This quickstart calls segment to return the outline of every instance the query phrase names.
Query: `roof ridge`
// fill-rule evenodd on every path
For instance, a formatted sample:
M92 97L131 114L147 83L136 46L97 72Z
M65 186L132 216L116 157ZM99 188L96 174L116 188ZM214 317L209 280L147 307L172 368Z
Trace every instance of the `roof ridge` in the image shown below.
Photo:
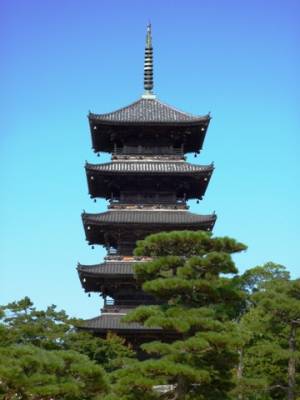
M115 113L126 110L127 109L142 101L143 99L141 98L133 102L126 106L122 107L110 112L101 114L89 113L91 114L99 116L108 116Z
M194 114L187 112L186 112L175 107L167 103L163 102L158 99L153 99L162 105L171 109L185 116L189 116L193 118L200 118L204 117L198 114ZM210 114L206 114L207 116Z

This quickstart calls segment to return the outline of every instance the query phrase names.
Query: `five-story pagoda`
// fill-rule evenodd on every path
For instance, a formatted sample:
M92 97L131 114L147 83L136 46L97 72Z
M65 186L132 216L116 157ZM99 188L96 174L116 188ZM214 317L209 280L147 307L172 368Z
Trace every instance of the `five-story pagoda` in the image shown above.
M159 101L153 93L153 52L151 40L151 25L147 29L144 68L144 94L140 99L128 106L107 114L88 114L93 146L95 153L106 152L113 154L111 162L102 164L89 164L85 166L90 196L94 198L106 198L109 202L108 211L97 214L82 213L82 218L87 241L91 245L101 245L107 248L107 255L103 263L89 266L79 264L77 268L82 286L86 292L98 292L104 297L104 305L101 315L84 322L83 328L104 337L110 330L132 341L139 343L139 337L145 339L159 334L159 330L146 328L138 324L128 324L121 321L122 317L131 309L139 305L156 303L154 298L142 292L134 278L133 269L134 263L144 261L132 255L136 241L144 238L149 234L163 231L186 230L201 230L212 231L217 215L198 215L188 211L187 200L192 199L202 199L213 171L213 165L196 165L185 162L185 153L200 153L211 116L196 116L182 112Z

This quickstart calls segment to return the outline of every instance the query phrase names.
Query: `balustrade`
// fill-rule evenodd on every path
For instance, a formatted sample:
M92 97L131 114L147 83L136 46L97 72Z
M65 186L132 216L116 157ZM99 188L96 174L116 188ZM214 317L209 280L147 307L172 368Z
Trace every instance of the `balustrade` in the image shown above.
M112 309L118 307L123 306L127 308L136 307L137 305L144 304L153 304L156 302L151 298L145 298L141 297L134 300L122 299L115 300L111 298L107 299L104 299L104 308L107 309Z
M113 155L156 155L154 156L161 155L175 155L182 156L184 155L183 148L175 148L171 146L127 146L119 147L115 146L113 153Z

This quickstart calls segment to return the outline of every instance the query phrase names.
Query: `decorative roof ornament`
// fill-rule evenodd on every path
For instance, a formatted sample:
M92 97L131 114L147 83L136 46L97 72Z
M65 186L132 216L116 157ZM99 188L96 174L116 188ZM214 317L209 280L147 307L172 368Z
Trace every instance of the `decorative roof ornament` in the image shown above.
M153 99L157 97L153 94L153 56L152 39L151 30L151 26L150 22L147 26L146 43L145 49L144 66L144 93L142 97L142 98L149 99Z

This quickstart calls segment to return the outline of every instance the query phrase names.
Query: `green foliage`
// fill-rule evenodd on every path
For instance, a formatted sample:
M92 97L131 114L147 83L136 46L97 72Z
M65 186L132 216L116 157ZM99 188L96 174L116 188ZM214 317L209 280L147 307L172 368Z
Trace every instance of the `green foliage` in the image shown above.
M242 400L260 400L285 399L290 391L290 399L296 399L297 391L300 381L299 371L295 370L294 383L290 382L290 366L294 363L299 365L300 355L296 345L300 338L297 328L300 324L300 280L289 280L289 275L283 266L270 263L254 268L245 272L241 279L244 289L248 294L248 305L239 322L239 327L241 340L240 349L240 369L241 373L238 377L237 386L233 396L239 395ZM295 346L291 347L291 340L294 332Z
M142 344L142 350L149 358L138 362L131 348L122 339L110 333L105 341L75 328L80 326L80 321L68 317L64 311L58 311L53 304L43 311L37 310L28 297L0 308L0 400L197 400L300 400L300 353L298 345L300 338L300 280L291 280L289 274L283 266L271 262L251 269L239 277L231 255L247 248L231 238L215 238L204 232L187 232L183 231L152 235L139 243L135 254L154 257L151 261L137 264L135 268L136 277L145 291L157 299L157 305L138 307L124 319L128 322L139 322L147 327L160 328L163 334L154 341Z
M5 346L17 344L30 344L46 350L72 350L88 356L92 360L103 366L108 372L121 367L128 361L126 359L134 357L134 352L125 344L124 340L114 335L109 334L106 340L94 336L89 333L74 329L76 326L80 326L80 321L75 319L69 318L64 311L57 311L54 305L50 306L44 311L36 310L29 298L27 297L17 302L9 303L8 305L0 307L1 312L0 317L0 346Z
M232 371L237 361L236 349L239 342L236 326L231 321L232 316L237 314L243 296L236 282L225 275L238 273L230 254L246 249L244 245L229 238L215 238L204 232L179 231L148 236L144 241L138 242L135 255L153 257L152 261L140 263L135 267L136 276L144 291L154 296L161 305L139 307L124 318L128 322L139 322L148 327L162 328L165 339L144 344L142 348L151 358L138 363L133 363L117 373L116 383L113 387L114 395L126 399L138 399L175 398L180 400L197 399L228 399L233 385ZM163 384L173 385L168 393L160 395L152 387ZM139 381L141 374L148 379ZM169 340L175 335L176 340ZM131 391L131 384L136 388Z
M106 339L102 339L91 335L90 333L77 331L65 336L65 347L86 355L92 360L103 367L107 372L111 372L122 367L128 363L135 355L134 351L126 344L124 339L110 333L109 332Z
M231 254L244 250L247 248L244 244L240 243L233 239L226 237L220 237L212 238L212 234L202 231L175 231L168 233L164 232L156 234L150 235L144 240L137 242L137 246L135 250L135 255L140 256L158 257L172 255L190 257L195 255L202 256L213 251L218 252L223 252Z
M122 368L134 355L133 351L125 345L124 340L113 335L108 335L107 341L93 336L88 333L76 330L75 326L80 324L80 321L68 317L64 311L57 311L55 306L50 306L44 311L36 310L29 298L27 297L17 302L14 302L0 308L0 399L6 400L29 399L47 400L52 399L58 400L67 399L100 399L109 389L106 373Z
M87 356L82 355L73 351L55 350L46 350L30 345L12 345L5 347L0 347L0 357L1 361L0 370L0 399L7 400L20 399L24 400L31 399L35 400L55 398L56 399L81 400L86 399L93 400L100 399L100 395L108 392L108 384L102 368L89 360Z
M62 339L67 332L73 328L73 324L76 320L70 320L64 311L57 311L54 305L50 306L44 311L36 310L29 298L27 297L17 302L14 302L0 308L2 312L0 317L0 321L3 325L0 331L0 345L19 344L30 344L47 349L58 349L63 348L63 344Z
M275 280L290 280L290 275L284 266L272 262L268 262L262 266L257 266L246 271L240 278L240 283L243 290L249 294L251 294L262 289L267 282L271 282Z

